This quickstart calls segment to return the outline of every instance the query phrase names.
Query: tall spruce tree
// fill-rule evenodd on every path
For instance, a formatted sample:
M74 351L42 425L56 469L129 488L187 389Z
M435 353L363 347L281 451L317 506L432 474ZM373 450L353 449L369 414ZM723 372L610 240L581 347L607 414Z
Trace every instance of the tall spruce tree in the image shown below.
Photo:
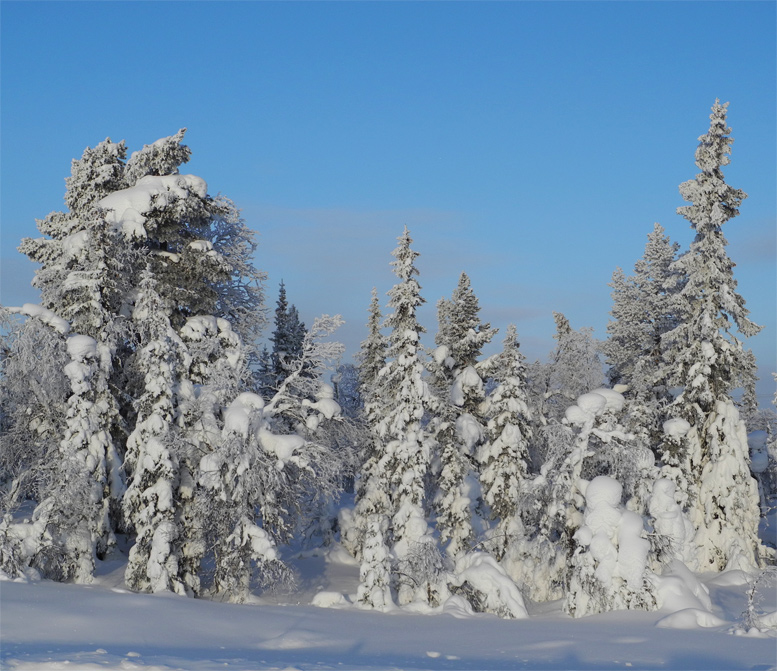
M671 383L682 389L669 410L670 415L685 421L689 428L680 441L680 450L693 455L692 459L685 458L676 450L665 450L664 461L693 468L693 472L681 474L689 489L690 519L695 526L699 565L701 570L721 570L728 566L750 567L758 560L759 548L757 529L759 516L757 486L749 471L746 432L732 397L735 389L753 386L755 379L754 361L734 333L734 329L747 338L761 329L749 319L744 299L736 292L737 283L733 275L734 264L727 255L722 226L739 213L739 206L747 194L725 183L722 167L728 165L732 140L726 121L727 105L716 101L712 108L709 131L700 137L695 156L697 166L701 171L695 178L680 185L680 194L691 204L678 208L677 212L689 221L696 234L688 252L680 257L671 267L687 278L681 292L682 310L680 323L664 336L664 361L671 371Z
M383 408L375 417L376 448L372 466L366 473L368 479L361 499L370 499L368 523L362 549L362 576L364 580L359 593L363 604L375 607L385 607L385 572L389 554L382 549L383 544L392 550L396 562L406 568L411 557L421 555L427 546L434 547L426 519L427 508L426 487L431 456L431 445L422 422L431 395L423 378L424 368L420 338L424 330L418 321L417 310L425 301L421 296L415 263L418 253L411 249L412 240L406 227L393 254L395 261L391 263L398 281L389 292L389 306L393 311L386 317L384 326L389 329L387 356L388 361L379 374ZM431 592L406 570L401 581L394 564L392 570L400 604L409 602L418 596L429 599Z

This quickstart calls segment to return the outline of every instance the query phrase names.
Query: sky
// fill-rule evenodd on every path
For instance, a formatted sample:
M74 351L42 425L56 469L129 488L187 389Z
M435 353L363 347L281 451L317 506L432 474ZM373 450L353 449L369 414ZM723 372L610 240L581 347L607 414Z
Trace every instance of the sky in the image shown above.
M482 318L500 329L492 349L496 352L509 323L515 323L527 358L544 358L553 345L553 311L564 312L575 328L590 327L605 338L611 303L609 282L616 266L631 272L656 221L686 250L694 235L688 222L674 212L684 204L676 187L696 174L694 152L716 98L730 102L728 121L735 141L725 180L748 193L739 215L724 227L740 291L762 332L748 341L759 362L759 402L769 404L775 392L777 309L777 4L773 2L192 2L11 2L0 2L0 302L6 306L38 301L30 282L36 267L15 250L22 237L39 237L34 220L60 209L71 160L104 139L126 140L130 152L185 127L193 158L182 170L206 179L210 193L230 196L259 237L256 265L268 273L267 304L272 311L281 279L307 325L320 313L341 313L347 322L338 335L352 356L363 337L372 286L384 297L393 283L391 253L405 225L413 236L425 305L420 314L433 346L436 300L451 293L464 270L480 301Z

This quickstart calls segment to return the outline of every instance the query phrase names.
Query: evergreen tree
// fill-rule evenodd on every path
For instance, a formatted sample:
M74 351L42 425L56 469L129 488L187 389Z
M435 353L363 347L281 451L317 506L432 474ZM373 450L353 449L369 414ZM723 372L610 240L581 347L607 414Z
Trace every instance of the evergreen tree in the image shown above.
M659 224L654 224L654 230L649 234L643 258L635 264L634 275L627 277L620 268L615 271L611 285L613 301L612 318L607 327L609 337L602 346L611 367L607 375L612 383L628 386L629 414L624 420L628 429L633 432L643 447L653 447L660 443L662 410L670 400L665 367L662 363L662 337L676 326L679 312L678 294L682 286L680 273L672 269L679 245L670 241Z
M282 280L280 285L279 296L275 312L275 329L270 339L273 344L271 356L271 371L273 388L277 390L293 369L296 361L301 357L303 340L307 331L304 324L300 321L297 309L294 305L289 305L287 299L285 285Z
M492 534L490 548L498 560L502 559L514 537L523 533L519 505L525 482L528 478L529 460L528 446L532 438L531 418L526 389L526 369L525 360L519 349L515 325L509 325L503 349L494 362L495 379L497 386L486 400L487 430L487 440L480 448L477 459L481 464L480 480L483 491L483 499L490 511L490 517L497 522Z
M379 550L379 543L385 543L388 530L388 512L390 508L390 484L388 458L383 442L377 430L378 423L389 401L381 391L381 372L386 365L387 339L381 334L382 318L377 290L373 287L367 324L368 332L367 338L363 341L358 355L360 392L364 401L364 414L369 440L365 461L362 465L355 484L356 498L354 510L341 512L341 539L345 547L357 558L366 562L377 561L377 556L383 564L388 561L388 549ZM360 598L361 603L382 607L383 602L372 604L372 587L362 590ZM370 569L364 568L364 577L370 575L377 580L388 568L382 564L372 574ZM370 560L363 553L367 543L372 547ZM380 589L384 587L382 578L380 578Z
M438 303L438 331L435 340L438 347L434 354L433 383L437 390L438 400L432 425L440 456L441 470L438 481L439 492L436 498L437 522L441 541L448 544L445 552L455 560L470 549L475 537L475 511L480 495L476 473L477 452L485 438L485 420L481 413L481 405L485 397L485 385L477 369L478 362L483 346L489 343L496 331L480 321L479 315L480 307L467 275L462 273L450 300L441 299Z
M672 268L686 277L682 292L681 323L665 335L664 360L672 372L670 382L682 390L669 409L670 415L684 420L690 426L682 441L684 450L698 458L678 460L694 468L693 472L682 474L689 488L690 517L697 530L698 557L701 570L721 570L730 565L752 566L759 558L757 486L749 471L746 432L732 398L733 390L753 386L755 379L754 361L732 332L735 327L745 338L753 335L761 329L749 319L744 299L737 293L732 261L728 258L722 226L737 215L745 193L726 184L721 168L728 164L732 139L726 121L727 105L715 101L708 132L700 137L695 162L701 171L695 178L679 185L682 198L692 204L678 208L678 212L689 221L696 234L688 252L676 261Z
M368 336L361 344L360 352L357 357L360 387L360 392L365 404L365 411L368 417L374 420L381 398L379 386L380 381L379 376L386 362L387 340L381 333L382 317L376 288L373 288L367 325L368 331Z
M386 452L389 457L391 480L391 514L390 527L394 553L401 560L408 556L415 544L425 542L427 535L425 484L431 456L430 442L422 425L425 410L428 404L429 391L423 378L424 366L421 356L420 336L425 331L418 321L416 311L425 302L420 293L420 286L416 278L418 271L414 263L419 254L411 249L412 240L406 227L393 254L395 261L391 264L399 281L389 292L389 307L394 311L386 317L385 326L392 331L388 338L388 362L381 373L383 392L388 402L385 414L378 421L377 431L384 443ZM402 583L399 589L399 603L405 603L413 598L414 586Z
M143 392L138 401L137 422L127 441L126 465L131 475L127 491L122 502L126 521L135 533L135 542L130 551L125 580L129 588L138 591L173 591L185 595L186 587L179 575L179 561L183 544L176 514L176 500L179 496L179 456L176 449L181 442L176 422L178 377L189 367L189 355L181 339L171 326L151 273L148 269L143 275L133 314L141 340L136 362L139 369L145 371Z
M647 539L642 517L633 512L623 509L621 503L622 489L620 483L610 477L601 475L595 478L586 485L582 524L573 537L577 546L571 559L570 584L564 605L564 610L575 617L613 610L631 609L656 610L658 602L654 580L649 565L650 543Z

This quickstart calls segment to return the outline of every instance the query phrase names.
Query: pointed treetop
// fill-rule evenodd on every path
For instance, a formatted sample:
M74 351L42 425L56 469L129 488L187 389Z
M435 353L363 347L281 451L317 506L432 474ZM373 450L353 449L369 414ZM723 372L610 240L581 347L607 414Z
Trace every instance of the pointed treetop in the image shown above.
M692 228L698 232L719 230L724 223L739 214L738 208L747 195L742 190L734 188L725 183L721 167L729 164L733 140L730 136L731 128L727 127L726 118L728 103L721 105L717 99L710 115L710 126L707 133L699 137L699 144L695 153L695 163L702 171L692 180L687 181L680 185L679 190L683 199L694 204L677 208L677 213L691 222Z

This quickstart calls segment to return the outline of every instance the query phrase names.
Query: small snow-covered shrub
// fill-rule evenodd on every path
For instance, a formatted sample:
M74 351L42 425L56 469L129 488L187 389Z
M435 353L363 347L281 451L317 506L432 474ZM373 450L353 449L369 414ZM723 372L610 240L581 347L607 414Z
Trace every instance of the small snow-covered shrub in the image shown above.
M519 588L491 555L481 552L471 552L459 559L449 585L451 593L465 597L475 612L489 612L504 618L519 619L527 618L528 614Z
M584 523L573 536L577 546L572 557L572 569L569 589L564 606L566 611L575 617L618 609L640 609L651 610L657 607L655 588L648 565L650 544L646 537L641 516L627 510L621 505L622 487L617 481L606 476L599 476L586 485Z

